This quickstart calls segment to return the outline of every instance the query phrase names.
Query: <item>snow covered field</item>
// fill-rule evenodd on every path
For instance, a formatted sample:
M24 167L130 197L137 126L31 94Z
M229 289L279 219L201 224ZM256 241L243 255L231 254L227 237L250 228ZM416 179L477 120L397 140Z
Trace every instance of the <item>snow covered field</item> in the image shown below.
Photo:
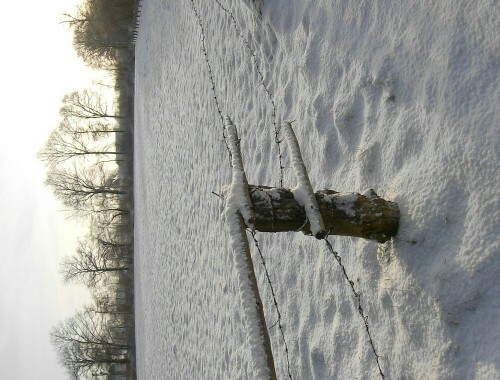
M250 184L279 186L279 162L272 121L273 108L256 69L260 69L281 121L296 119L294 126L314 190L361 191L370 188L401 207L401 225L397 239L385 244L345 237L329 237L360 294L383 371L388 379L500 379L500 167L499 161L500 108L500 7L496 1L458 1L382 2L288 0L262 1L261 17L250 1L219 0L234 16L238 30L248 42L239 37L229 14L214 1L194 0L205 30L205 42L221 109L237 125L247 177ZM143 5L136 51L135 195L136 330L139 379L253 379L255 373L242 316L238 284L218 198L212 194L231 182L231 170L201 42L201 30L189 0L147 0ZM336 261L322 242L300 233L258 234L259 240L280 306L293 379L376 379L380 377L356 303ZM268 327L278 319L257 253L253 252ZM269 330L279 379L288 378L284 346L277 325ZM285 153L284 187L293 187L296 183ZM256 63L247 47L255 51Z

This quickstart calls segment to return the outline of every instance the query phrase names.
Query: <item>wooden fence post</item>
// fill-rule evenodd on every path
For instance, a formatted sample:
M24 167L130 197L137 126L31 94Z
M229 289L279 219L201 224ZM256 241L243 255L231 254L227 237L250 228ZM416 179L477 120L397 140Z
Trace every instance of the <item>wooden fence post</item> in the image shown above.
M223 123L226 129L227 143L231 154L232 174L232 184L224 188L222 192L225 205L224 213L231 240L234 261L238 274L241 299L248 331L250 347L255 364L258 378L276 379L276 374L272 350L246 232L247 228L253 231L272 232L300 231L314 236L319 239L324 239L327 234L334 235L352 236L384 242L395 236L398 230L400 213L397 203L382 199L371 188L362 194L354 193L339 193L332 190L324 190L314 193L301 155L300 148L290 123L285 123L284 132L288 145L292 166L298 183L293 189L275 188L264 186L248 185L241 155L237 130L227 115Z
M225 216L230 235L234 261L238 273L240 293L244 317L247 327L250 347L253 359L257 366L256 378L266 378L272 380L277 379L270 340L264 314L263 306L260 296L249 246L246 230L248 228L254 230L254 217L248 189L248 185L244 171L236 128L232 123L230 118L226 116L225 125L227 132L227 141L231 153L232 173L232 182L226 193L225 202Z

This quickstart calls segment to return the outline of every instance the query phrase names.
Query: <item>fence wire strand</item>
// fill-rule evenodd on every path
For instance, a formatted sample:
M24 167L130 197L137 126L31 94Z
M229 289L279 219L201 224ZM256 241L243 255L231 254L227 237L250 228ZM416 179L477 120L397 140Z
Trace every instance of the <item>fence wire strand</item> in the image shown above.
M358 312L363 320L365 328L367 334L369 339L369 343L374 354L379 373L382 379L385 379L385 376L382 370L380 363L380 357L376 351L374 343L370 329L368 321L368 317L365 313L361 303L361 294L354 288L354 282L350 278L347 273L345 266L342 264L342 260L339 254L333 248L330 242L325 237L324 240L331 254L333 255L340 267L343 275L345 279L348 283L353 294L357 304L357 308Z
M274 138L278 151L280 175L280 187L283 187L283 157L281 147L282 140L279 137L280 130L276 119L277 109L271 93L266 84L256 54L253 50L248 41L241 32L233 12L224 6L219 0L214 0L218 5L230 18L235 30L236 35L240 38L243 44L253 59L255 69L259 77L260 83L266 94L272 107L272 122L274 130ZM363 320L365 329L371 349L374 355L380 376L384 380L386 377L382 370L380 362L380 355L377 353L370 329L368 319L362 306L360 293L355 288L354 283L348 275L345 267L340 256L333 248L330 242L325 238L325 242L329 251L334 257L341 269L343 276L347 282L356 301L358 313ZM196 7L194 0L190 0L192 8L201 31L201 35L202 51L208 72L216 108L221 120L223 137L227 149L229 153L229 158L231 163L231 153L226 138L226 129L224 123L224 119L219 100L217 96L216 87L212 68L206 46L205 30L201 16ZM277 315L277 321L270 329L277 325L281 335L285 349L288 379L292 380L288 346L285 337L284 329L282 323L282 317L267 266L258 241L256 237L256 232L249 230L260 258L264 271L265 277L272 295L274 305Z
M292 378L289 357L289 351L285 336L283 327L281 322L282 318L272 283L266 264L264 257L260 248L259 242L256 237L256 230L250 230L251 235L255 245L260 257L264 270L265 276L271 292L275 308L278 318L274 325L269 328L270 329L277 325L280 331L283 342L285 349L286 358L287 364L287 371L289 379L293 380Z
M231 154L226 137L226 129L224 123L224 119L216 91L216 87L212 67L209 58L206 43L205 31L202 18L193 0L190 0L192 9L194 13L201 31L202 51L208 72L216 108L221 120L224 141L229 154L229 158L231 163ZM266 263L258 242L255 231L251 231L252 238L260 257L264 270L266 279L272 295L274 306L278 316L277 324L281 334L284 345L287 364L288 379L293 380L291 374L289 355L289 350L286 341L283 327L281 322L282 318L274 290ZM273 123L275 130L275 139L278 145L278 149L280 162L280 169L281 173L280 180L280 184L282 187L283 177L283 170L281 149L279 144L282 142L278 140L278 132L276 122L276 108L270 93L265 86L263 80L263 75L258 68L258 72L265 90L271 100L273 107ZM238 32L236 21L234 17L231 13L235 28L238 35L244 37ZM250 51L256 63L256 57L247 42L247 47ZM227 12L227 10L216 0L219 5Z
M279 162L280 178L279 182L281 187L283 187L283 173L284 169L283 160L283 156L281 146L282 140L279 138L280 128L277 124L277 108L272 95L265 83L265 80L256 54L250 45L249 41L244 37L239 28L234 13L224 6L219 0L214 0L218 5L230 18L234 27L236 35L240 38L244 46L252 57L255 69L259 77L259 81L271 104L272 108L272 123L274 131L274 140L277 146Z
M201 38L202 48L201 48L207 68L211 84L211 88L213 93L213 97L216 107L217 111L219 115L222 127L222 133L225 145L228 152L230 165L232 161L231 159L232 157L230 149L227 140L226 133L226 129L224 123L224 119L221 108L219 100L217 96L215 82L212 67L209 59L208 52L206 46L206 37L202 19L200 14L194 2L194 0L190 0L192 9L194 14L197 19L201 32Z

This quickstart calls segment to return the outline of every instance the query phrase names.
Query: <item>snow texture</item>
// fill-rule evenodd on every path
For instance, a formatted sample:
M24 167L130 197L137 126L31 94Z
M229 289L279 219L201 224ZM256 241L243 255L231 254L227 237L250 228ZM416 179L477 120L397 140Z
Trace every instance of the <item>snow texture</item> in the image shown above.
M385 244L348 237L329 237L361 297L383 370L388 379L500 379L500 231L499 82L500 20L498 0L381 2L286 0L262 1L261 17L240 1L219 0L234 14L239 30L251 46L282 120L297 119L294 128L314 188L356 193L372 187L381 197L398 202L401 214L399 235ZM219 199L211 193L231 182L232 174L201 46L200 29L188 1L152 0L143 3L136 53L135 156L135 233L137 365L140 379L237 379L257 379L240 302L238 272L234 267L229 234L220 219ZM380 379L351 291L324 243L302 233L257 234L281 310L293 379ZM249 183L279 187L279 161L272 122L272 107L256 72L254 59L235 31L231 18L213 2L194 0L206 29L206 43L221 108L237 125ZM276 327L269 330L279 379L287 378L286 360L280 333ZM268 326L272 326L277 318L261 265L255 266ZM284 187L296 185L288 156L284 155ZM254 263L260 262L253 246Z
M308 221L309 221L312 234L319 239L324 237L326 233L315 195L307 173L307 170L303 161L298 142L294 133L290 122L285 122L282 127L287 143L290 159L297 183L295 187L292 190L295 199L300 206L304 207Z

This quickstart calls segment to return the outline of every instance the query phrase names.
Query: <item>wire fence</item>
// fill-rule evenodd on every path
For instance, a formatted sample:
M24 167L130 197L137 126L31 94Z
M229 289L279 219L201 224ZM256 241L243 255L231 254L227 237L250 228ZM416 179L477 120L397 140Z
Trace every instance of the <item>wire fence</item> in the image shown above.
M133 45L137 44L136 43L139 31L140 18L142 10L143 0L137 0L135 3L133 19L134 20L133 27L131 32Z
M221 120L223 137L229 154L229 159L231 163L231 153L227 142L223 116L217 95L215 82L213 72L205 42L206 40L206 36L203 21L194 1L195 0L190 0L192 9L200 28L201 34L202 51L207 68L208 73L214 100L217 111ZM284 329L282 323L282 318L278 303L266 263L258 242L255 232L251 232L252 238L259 255L264 271L267 283L271 292L273 302L278 318L276 323L280 331L285 349L285 354L287 362L287 370L289 378L292 379L289 358L289 351L285 336ZM273 121L276 125L276 109L273 101ZM280 160L280 169L283 170L281 162L281 149L279 150ZM282 173L280 182L282 184ZM255 54L252 51L252 53L255 58ZM262 74L259 76L263 79ZM233 20L235 20L233 15Z
M277 108L271 92L265 83L264 76L256 53L239 28L235 14L220 2L220 0L215 0L220 9L229 17L234 28L235 34L241 42L243 47L248 51L252 58L254 67L258 76L260 85L267 96L272 112L272 120L274 141L277 146L277 151L279 162L279 179L280 187L283 187L283 158L280 135L280 128L277 124ZM334 257L341 270L343 276L347 282L355 300L357 309L359 314L363 320L365 329L371 349L374 355L379 374L382 379L386 378L380 363L380 356L376 350L369 324L368 319L361 302L361 295L356 289L353 282L350 278L339 254L333 248L330 242L324 237L327 248ZM231 155L226 138L226 133L224 124L224 120L218 96L212 67L206 45L206 35L203 20L194 0L189 0L198 24L200 28L202 49L207 69L214 100L215 106L220 118L222 127L222 133L229 155L230 163L231 161ZM274 288L265 259L259 244L255 231L250 231L255 246L262 264L266 281L271 293L272 300L277 316L277 321L271 328L277 325L281 335L287 363L287 374L289 379L292 380L289 351L282 322L282 316Z
M380 355L378 354L374 344L372 336L368 322L368 317L365 312L362 306L361 301L361 294L355 289L354 282L350 278L347 273L346 269L342 262L341 256L333 248L333 247L325 236L324 240L330 252L334 257L341 269L343 276L349 285L349 286L356 301L357 307L358 312L363 320L366 332L369 339L369 343L375 358L379 373L382 379L385 379L385 375L382 370L379 359Z
M283 187L283 172L284 168L283 163L283 157L281 147L282 141L279 136L280 132L280 128L277 124L277 109L276 104L270 91L266 85L265 82L264 76L260 67L259 61L255 52L250 45L249 41L244 37L239 28L234 13L223 6L219 0L215 0L219 6L230 18L234 27L236 35L239 37L242 42L244 47L248 50L253 59L254 67L258 75L261 86L266 94L271 105L272 113L272 122L274 133L274 140L277 146L279 164L280 180L279 178L280 187Z

